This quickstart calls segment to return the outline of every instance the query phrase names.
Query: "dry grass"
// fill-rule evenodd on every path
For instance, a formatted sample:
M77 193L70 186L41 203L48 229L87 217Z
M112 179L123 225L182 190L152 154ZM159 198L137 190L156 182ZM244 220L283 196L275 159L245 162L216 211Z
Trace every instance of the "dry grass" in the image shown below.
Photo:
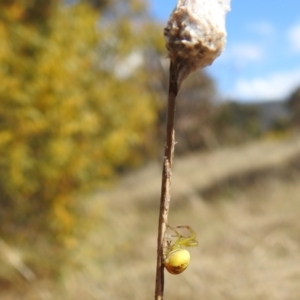
M173 173L170 225L189 224L198 234L199 247L191 249L192 262L189 268L182 274L177 276L166 274L165 299L240 300L293 300L300 299L300 170L300 139L293 139L282 141L266 141L237 148L220 150L214 153L201 154L181 159L175 159ZM156 255L156 240L161 171L160 166L152 164L133 174L127 176L112 190L99 193L85 202L83 208L89 212L89 223L91 230L82 236L79 246L70 258L71 263L66 267L59 285L40 281L22 288L21 293L16 286L13 292L9 288L6 294L2 293L1 298L5 300L16 299L107 299L112 300L133 299L153 299Z

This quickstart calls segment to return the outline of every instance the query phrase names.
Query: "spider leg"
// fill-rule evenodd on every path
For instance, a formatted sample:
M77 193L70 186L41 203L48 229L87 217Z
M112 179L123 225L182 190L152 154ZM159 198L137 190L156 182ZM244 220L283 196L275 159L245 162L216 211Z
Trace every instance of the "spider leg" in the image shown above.
M176 228L185 228L189 231L191 235L187 237L180 236L182 237L181 241L179 241L179 244L188 247L193 247L198 245L198 243L196 239L196 234L194 230L188 225L178 225L180 226L176 226Z
M169 225L166 226L173 231L176 235L176 237L184 237L174 228L179 228L179 226L173 227L172 227Z
M196 238L196 234L194 230L188 225L179 225L175 227L178 228L185 228L191 233L191 237L192 237Z
M184 247L193 247L198 245L198 243L196 239L196 233L192 230L190 226L186 225L181 225L174 227L172 227L169 225L166 226L176 234L172 236L176 238L174 242L173 243L169 242L168 247L168 252L170 252L176 249ZM185 228L190 232L190 236L186 236L182 235L177 229L180 228L178 229Z

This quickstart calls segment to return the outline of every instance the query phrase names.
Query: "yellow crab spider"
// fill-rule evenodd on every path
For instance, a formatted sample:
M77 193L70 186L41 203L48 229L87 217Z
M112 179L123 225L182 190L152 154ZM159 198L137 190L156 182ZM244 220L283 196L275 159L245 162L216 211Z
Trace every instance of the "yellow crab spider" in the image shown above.
M168 272L172 274L179 274L183 272L188 266L190 262L190 253L182 247L193 247L198 245L198 242L196 240L196 233L192 230L190 226L186 225L176 226L176 229L172 227L168 225L168 228L172 230L175 234L176 238L174 242L170 240L167 241L167 249L165 253L164 265ZM178 228L186 228L190 232L190 236L183 236L176 230Z

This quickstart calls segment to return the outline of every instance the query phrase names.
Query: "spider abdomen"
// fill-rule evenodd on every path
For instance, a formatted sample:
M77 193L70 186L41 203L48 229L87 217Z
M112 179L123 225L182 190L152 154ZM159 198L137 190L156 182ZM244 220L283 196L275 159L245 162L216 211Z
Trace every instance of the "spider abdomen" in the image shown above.
M166 258L164 262L164 265L168 272L172 274L179 274L183 272L188 266L190 263L190 254L187 250L179 248L174 250L167 254Z

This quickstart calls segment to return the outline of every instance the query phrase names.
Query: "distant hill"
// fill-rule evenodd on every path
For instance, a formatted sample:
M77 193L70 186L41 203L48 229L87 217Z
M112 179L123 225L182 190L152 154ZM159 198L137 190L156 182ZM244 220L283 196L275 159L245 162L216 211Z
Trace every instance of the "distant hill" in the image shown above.
M285 101L266 101L264 102L259 103L255 104L258 106L260 112L261 122L263 129L267 130L271 128L275 121L280 120L286 120L291 118L291 112L287 106L287 102Z
M288 106L286 101L264 101L260 102L250 102L240 104L243 106L253 107L257 107L259 114L261 125L263 131L266 131L272 128L277 121L287 121L291 119L292 115L292 113Z

